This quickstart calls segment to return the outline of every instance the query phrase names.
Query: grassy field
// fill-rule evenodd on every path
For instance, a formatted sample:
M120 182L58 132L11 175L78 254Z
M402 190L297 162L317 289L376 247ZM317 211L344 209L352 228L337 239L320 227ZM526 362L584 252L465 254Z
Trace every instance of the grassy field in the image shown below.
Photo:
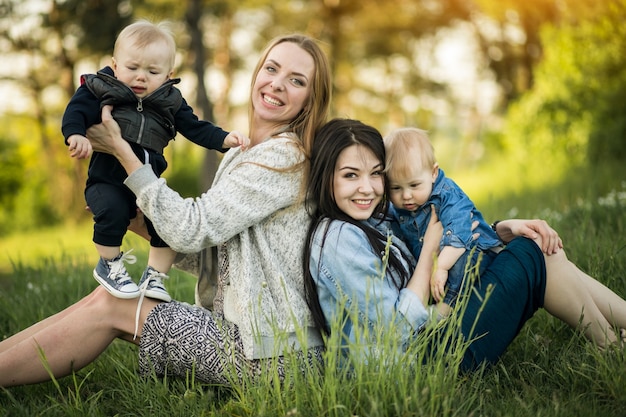
M138 377L136 347L117 341L93 364L71 376L53 382L0 390L0 416L372 416L623 416L626 409L626 353L620 349L599 352L578 334L540 310L523 329L497 366L483 372L460 376L455 373L455 357L436 357L426 366L418 367L406 357L395 357L392 352L382 361L357 366L350 376L334 367L336 351L330 348L327 357L328 370L323 379L311 374L303 376L294 371L284 386L277 385L270 371L256 383L227 389L181 379L142 379ZM570 258L584 270L612 288L624 298L626 293L626 177L599 176L596 171L591 175L581 172L555 187L518 195L487 197L480 205L489 220L509 216L546 218L562 235ZM6 337L70 304L89 292L96 284L91 276L95 255L89 240L90 224L73 229L60 229L3 238L0 244L0 337ZM174 271L168 285L175 298L191 302L193 296L193 277ZM135 277L140 273L147 253L144 242L130 238L123 245L137 248L139 262L128 268Z

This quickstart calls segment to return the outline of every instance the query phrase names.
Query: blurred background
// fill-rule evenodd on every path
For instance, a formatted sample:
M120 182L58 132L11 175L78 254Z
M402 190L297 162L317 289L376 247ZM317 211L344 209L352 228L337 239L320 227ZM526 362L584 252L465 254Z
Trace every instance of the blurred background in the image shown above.
M0 0L0 239L50 227L91 224L89 213L85 212L83 193L88 161L70 159L60 131L61 116L83 73L92 73L109 64L115 38L121 28L139 18L172 21L178 46L176 76L182 77L181 90L198 115L227 129L247 132L247 106L251 73L263 46L274 36L299 31L319 39L331 60L334 77L333 116L357 118L378 127L383 134L395 126L416 126L430 131L441 166L489 213L498 218L517 214L512 197L531 197L536 190L552 190L569 184L573 202L591 188L606 201L626 202L626 24L626 0L283 0ZM220 156L179 138L166 149L170 165L165 175L171 186L186 196L197 195L208 187ZM510 205L492 206L495 200L510 201ZM80 234L89 249L89 232Z

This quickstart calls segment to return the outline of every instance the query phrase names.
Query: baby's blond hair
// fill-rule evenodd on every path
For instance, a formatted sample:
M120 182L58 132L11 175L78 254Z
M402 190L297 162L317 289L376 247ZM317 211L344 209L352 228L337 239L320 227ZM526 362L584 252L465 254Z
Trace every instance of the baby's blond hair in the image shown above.
M394 129L384 138L384 142L386 153L386 173L392 177L405 178L411 175L417 169L431 169L436 163L434 149L425 130L410 127Z
M170 57L170 70L174 69L176 50L176 46L173 34L169 22L165 21L157 23L153 23L147 20L140 20L127 26L121 31L116 40L114 47L113 56L115 57L119 48L123 45L128 43L128 45L137 48L143 48L153 43L161 41L165 43Z

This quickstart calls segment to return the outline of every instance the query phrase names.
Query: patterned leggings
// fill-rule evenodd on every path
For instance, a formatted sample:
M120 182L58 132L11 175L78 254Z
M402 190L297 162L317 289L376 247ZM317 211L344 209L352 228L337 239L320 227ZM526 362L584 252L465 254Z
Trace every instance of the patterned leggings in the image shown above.
M245 357L238 327L218 314L204 308L175 301L160 304L151 311L142 330L139 352L139 374L146 376L154 373L159 376L170 375L182 377L193 374L197 380L209 383L215 383L227 385L247 379L254 379L267 369L277 369L281 380L285 377L285 357L281 356L273 358L249 360ZM303 360L305 356L309 366L321 366L323 347L319 346L297 354L297 359Z

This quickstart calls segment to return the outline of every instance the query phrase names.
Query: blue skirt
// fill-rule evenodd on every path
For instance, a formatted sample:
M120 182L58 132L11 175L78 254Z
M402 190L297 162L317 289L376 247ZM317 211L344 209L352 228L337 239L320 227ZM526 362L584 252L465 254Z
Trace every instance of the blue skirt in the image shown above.
M466 340L477 338L469 345L460 368L465 371L474 370L484 363L489 364L496 363L524 325L544 303L546 283L546 272L544 256L541 250L532 240L519 237L509 243L495 258L489 267L474 284L474 289L469 296L468 304L462 319L461 329ZM487 301L483 303L487 290L491 285L493 289Z

